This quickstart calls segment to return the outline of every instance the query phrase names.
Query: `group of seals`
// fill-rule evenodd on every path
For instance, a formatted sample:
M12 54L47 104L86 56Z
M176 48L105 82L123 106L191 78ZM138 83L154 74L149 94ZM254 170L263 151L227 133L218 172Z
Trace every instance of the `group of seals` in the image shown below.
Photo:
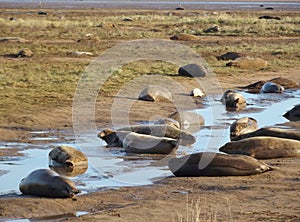
M46 197L69 198L76 199L76 195L80 192L77 188L75 184L69 179L60 175L73 176L84 173L87 169L88 165L88 160L86 156L80 151L74 148L67 146L60 146L53 149L49 152L49 167L53 170L45 169L38 169L31 172L27 177L22 179L19 185L19 188L22 193L37 196ZM56 171L57 173L53 172Z

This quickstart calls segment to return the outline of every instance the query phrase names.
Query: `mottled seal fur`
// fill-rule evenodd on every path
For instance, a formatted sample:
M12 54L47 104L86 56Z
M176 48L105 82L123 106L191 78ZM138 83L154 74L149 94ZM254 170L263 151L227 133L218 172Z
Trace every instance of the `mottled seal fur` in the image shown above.
M75 195L80 192L76 187L74 183L70 180L61 176L57 175L52 171L47 169L39 169L30 173L27 177L22 179L19 185L19 188L22 193L32 195L44 197L49 197L70 198L75 198Z
M267 137L261 136L259 137L254 137L241 140L237 141L229 142L227 143L219 149L222 153L223 152L230 154L241 154L250 156L259 159L267 159L278 158L295 157L300 156L300 141L290 139L286 139L274 137Z
M132 153L149 154L169 154L177 148L178 141L175 139L173 139L165 137L159 137L131 132L125 138L123 142L123 148L124 146L126 152Z
M291 121L300 121L300 104L299 104L295 106L290 110L283 115L286 118Z
M58 146L50 151L49 156L49 165L54 166L58 165L62 166L73 167L77 165L88 165L88 159L86 155L80 151L72 147L68 146Z
M284 91L284 87L276 83L271 82L268 82L264 83L264 84L261 89L260 92L265 93L282 93Z
M137 133L142 134L150 135L160 137L166 137L175 139L179 140L179 144L184 145L190 145L196 142L196 138L190 133L186 131L178 129L178 128L168 125L162 124L164 125L138 125L127 127L122 128L117 130L118 131L128 131Z
M258 130L248 133L242 134L236 137L232 138L232 140L239 140L252 137L262 136L275 137L288 139L299 140L300 142L300 129L290 129L271 127L263 127L265 128L256 129Z
M195 153L183 157L177 158L171 158L168 163L168 167L175 176L180 177L186 177L209 176L240 176L256 174L262 173L272 169L272 168L263 162L251 157L243 155L229 155L217 153ZM199 164L202 157L205 158L205 155L208 155L212 159L204 169L200 169Z
M191 132L198 132L205 123L205 121L204 117L199 114L193 112L183 111L177 111L173 113L168 117L174 119L180 123L181 130L182 129Z
M150 85L143 89L139 96L140 101L141 100L148 101L152 101L152 102L160 100L167 100L172 101L172 96L171 92L170 92L165 88L158 86L154 85Z
M243 117L233 122L230 127L230 139L232 140L236 137L242 134L244 134L252 132L258 129L258 125L256 120L254 118L248 117Z
M246 108L247 105L246 100L242 95L232 90L227 90L223 95L220 101L222 102L222 104L226 105L226 109L231 110L240 110Z

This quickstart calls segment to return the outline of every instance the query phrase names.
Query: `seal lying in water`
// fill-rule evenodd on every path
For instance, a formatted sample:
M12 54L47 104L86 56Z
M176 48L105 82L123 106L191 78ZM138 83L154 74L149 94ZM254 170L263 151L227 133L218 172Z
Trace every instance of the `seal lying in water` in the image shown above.
M242 134L244 134L252 132L258 129L258 125L256 120L254 118L248 117L243 117L233 122L230 127L230 139L232 140L236 137Z
M295 106L294 105L293 109L290 110L283 115L286 118L291 121L300 121L300 104L299 104Z
M123 147L123 141L126 136L131 132L129 131L116 131L109 129L105 129L100 132L99 132L97 136L101 139L103 140L107 143L107 147Z
M299 140L300 142L300 129L297 130L292 128L293 129L286 129L271 127L264 127L266 128L261 128L255 131L248 133L242 134L236 137L232 138L232 140L239 140L252 137L262 136L266 136L282 138L288 139Z
M125 138L123 142L123 148L124 146L126 152L132 153L149 154L168 154L170 153L177 148L178 141L174 139L163 137L159 137L131 132Z
M192 144L196 142L196 138L190 133L186 131L181 130L175 127L168 125L133 125L135 126L126 127L116 130L119 131L128 131L137 133L142 134L150 135L160 137L166 137L175 139L179 140L179 144L184 145L188 145Z
M226 109L231 110L238 110L245 109L247 105L246 100L242 95L232 90L227 90L223 95L220 101L221 101L222 104L226 105Z
M219 149L222 153L223 152L230 154L241 154L250 156L259 159L267 159L278 158L295 157L300 156L300 141L290 139L286 139L274 137L265 137L261 136L259 137L254 137L241 140L237 141L229 142L227 143Z
M46 169L39 169L30 173L27 177L22 179L19 185L19 188L22 193L32 195L44 197L48 197L69 198L75 198L75 195L80 192L72 181L68 179L55 174L53 171Z
M265 172L272 169L271 167L261 161L251 157L243 155L229 155L217 153L195 153L183 157L177 158L171 158L168 163L168 167L175 176L180 177L184 177L188 176L192 177L201 176L239 176L257 174ZM202 157L205 158L204 155L213 155L210 157L213 157L210 163L204 168L200 170L199 164Z
M196 132L200 130L201 128L205 123L204 117L197 113L185 111L177 111L168 116L171 118L179 122L181 129L191 132Z
M87 165L88 163L88 159L86 155L80 151L69 146L60 146L51 150L49 154L49 165L54 166L58 165L62 166L73 167L76 165Z
M278 84L271 82L268 82L264 83L264 84L261 89L260 92L265 93L282 93L284 91L284 87Z

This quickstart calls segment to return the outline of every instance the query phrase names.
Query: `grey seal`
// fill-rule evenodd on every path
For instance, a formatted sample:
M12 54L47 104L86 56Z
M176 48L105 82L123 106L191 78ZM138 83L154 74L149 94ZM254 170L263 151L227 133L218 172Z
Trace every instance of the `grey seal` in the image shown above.
M271 82L268 82L264 83L260 91L260 92L265 93L282 93L284 91L284 87L276 83Z
M241 154L250 156L259 159L267 159L278 158L295 157L300 156L300 141L290 139L286 139L274 137L268 137L260 136L258 137L253 137L237 141L229 142L222 146L219 150L228 154Z
M230 127L230 139L232 140L236 137L240 135L252 132L258 129L257 119L256 121L254 118L248 117L243 117L233 122Z
M274 168L272 168L263 162L251 157L243 155L229 155L217 153L200 153L202 152L192 154L178 158L171 158L168 163L168 167L175 176L180 177L186 177L209 176L240 176L256 174L262 173ZM205 155L210 156L212 159L210 163L204 168L200 169L199 165L201 158L205 158Z
M300 104L299 104L295 106L291 109L292 110L287 111L283 116L287 119L291 121L300 121Z
M147 154L168 154L174 151L177 147L178 142L177 140L165 137L159 137L131 132L125 138L123 142L123 148L124 146L126 152L132 153Z
M61 176L56 175L53 171L46 169L39 169L30 173L27 177L22 179L19 185L19 188L22 193L32 195L44 197L49 197L70 198L75 198L76 194L80 192L76 187L74 183L70 180Z

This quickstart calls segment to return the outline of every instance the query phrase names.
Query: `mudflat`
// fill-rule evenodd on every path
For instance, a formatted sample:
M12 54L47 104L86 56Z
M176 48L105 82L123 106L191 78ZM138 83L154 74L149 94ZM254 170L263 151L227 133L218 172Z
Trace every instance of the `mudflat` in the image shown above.
M0 42L1 79L0 84L0 137L1 141L29 142L27 136L31 131L51 129L69 130L73 128L72 116L73 100L77 85L84 71L97 57L107 50L121 43L138 39L159 39L168 40L171 36L181 33L196 35L198 40L187 40L177 42L191 48L201 55L210 67L223 90L232 89L262 80L267 80L277 77L284 77L299 83L300 61L299 12L290 10L220 11L185 10L181 11L169 10L101 9L43 9L47 14L38 13L41 9L23 9L7 8L0 11L1 37L20 37L29 41L23 42ZM79 195L76 201L70 199L44 198L12 194L0 196L0 219L26 218L43 220L102 221L139 221L143 220L162 221L298 221L300 217L299 206L300 193L299 178L300 158L283 158L264 161L280 169L253 176L180 178L173 177L162 179L149 186L124 187L117 189L106 189L91 193ZM157 82L166 75L186 89L187 94L193 87L199 87L193 79L176 75L179 67L166 61L141 61L127 64L110 76L100 90L95 103L95 118L98 129L113 126L111 114L112 106L120 89L130 81L145 74L158 76ZM163 101L155 104L135 101L129 113L129 122L133 123L143 120L149 120L155 115L166 116L175 111L176 107L171 102ZM227 61L217 60L216 57L228 51L235 51L247 56L264 59L268 63L268 67L260 68L255 67L245 69L237 67L226 67ZM34 54L29 57L19 57L15 55L24 48L29 48ZM213 25L219 25L219 32L204 32ZM278 17L281 19L258 19L265 15ZM91 53L78 56L74 51L87 52ZM132 98L124 97L123 103L132 102ZM78 217L77 212L88 213ZM195 100L196 107L201 105Z

